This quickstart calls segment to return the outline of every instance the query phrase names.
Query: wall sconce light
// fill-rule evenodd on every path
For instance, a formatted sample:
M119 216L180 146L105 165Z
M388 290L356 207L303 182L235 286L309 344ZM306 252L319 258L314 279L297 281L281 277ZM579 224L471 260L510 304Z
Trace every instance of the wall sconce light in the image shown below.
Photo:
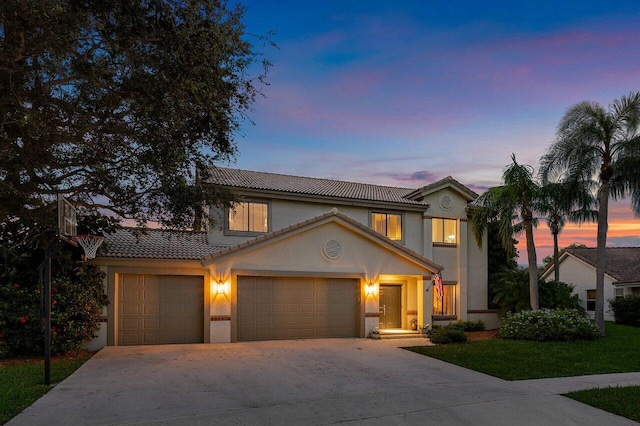
M375 291L375 284L371 282L368 282L366 286L366 291L367 295L374 295Z
M217 294L225 294L226 292L226 285L222 280L217 282Z

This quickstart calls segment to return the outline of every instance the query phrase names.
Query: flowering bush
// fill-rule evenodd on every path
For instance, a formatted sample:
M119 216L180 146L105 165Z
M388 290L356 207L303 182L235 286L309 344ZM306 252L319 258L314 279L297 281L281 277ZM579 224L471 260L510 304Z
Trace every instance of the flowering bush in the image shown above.
M537 311L522 311L518 313L508 313L504 319L498 333L498 337L506 339L544 341L565 341L583 339L591 340L600 336L594 324L583 314L576 310L560 310L542 309Z
M56 225L45 220L55 221L52 206L44 206L43 222L38 224L27 223L17 218L0 222L0 358L18 355L42 355L44 343L43 310L43 296L40 272L45 255L43 247L53 248L51 260L52 268L52 352L57 353L80 348L83 342L92 338L99 327L99 316L107 302L103 287L104 274L95 266L85 264L81 260L82 250L59 242L54 230ZM111 233L115 228L116 221L87 211L88 215L78 215L78 233L99 234Z
M55 278L52 282L52 309L51 313L52 323L52 352L57 353L79 349L83 342L92 339L99 326L99 317L107 301L102 282L104 274L95 266L83 265L76 269L75 275ZM30 354L41 354L44 341L41 304L42 294L39 283L25 284L11 283L13 284L0 284L0 357Z

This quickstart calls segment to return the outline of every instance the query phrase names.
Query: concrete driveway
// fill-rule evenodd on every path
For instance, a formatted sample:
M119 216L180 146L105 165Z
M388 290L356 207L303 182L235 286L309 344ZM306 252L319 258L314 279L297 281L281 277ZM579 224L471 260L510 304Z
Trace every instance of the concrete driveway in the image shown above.
M200 425L223 424L275 425L353 423L362 424L515 425L618 425L635 423L555 394L548 390L521 382L508 382L397 348L405 342L362 339L323 339L319 340L257 342L236 344L109 347L103 349L71 376L11 421L9 425L97 425L142 424Z

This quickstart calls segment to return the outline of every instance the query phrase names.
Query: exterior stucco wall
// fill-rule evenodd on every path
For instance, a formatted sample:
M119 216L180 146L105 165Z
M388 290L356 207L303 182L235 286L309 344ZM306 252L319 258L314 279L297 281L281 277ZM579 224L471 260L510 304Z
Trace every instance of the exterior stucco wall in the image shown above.
M380 274L411 275L423 275L425 271L423 267L404 259L393 251L385 248L358 234L349 231L344 227L335 223L328 223L283 239L274 241L262 248L258 248L227 258L216 260L212 266L213 276L229 277L232 269L243 270L301 272L309 272L322 274L345 273L358 273L368 280L377 281ZM332 260L323 255L324 244L330 240L335 240L341 245L342 253L338 259Z
M469 284L467 293L468 299L468 311L486 310L488 307L488 260L486 248L488 243L486 233L483 238L482 247L478 245L473 234L472 226L470 222L468 223L467 254L467 271Z
M230 329L223 329L224 325L212 322L211 342L226 341L228 335L233 341L234 311L238 275L261 275L274 276L356 278L360 280L361 294L360 301L361 323L360 334L364 337L378 325L379 300L378 291L380 283L402 283L404 288L403 315L403 326L408 328L410 319L417 316L419 302L417 293L422 276L431 272L421 266L380 245L369 237L358 233L338 223L328 222L315 227L265 243L238 253L217 259L209 266L211 278L215 281L224 282L228 287L229 293L213 295L211 310L213 316L224 317L229 315L230 321L225 324ZM342 253L338 259L330 260L323 252L324 244L330 240L335 240L340 244ZM376 291L372 294L367 294L366 287L368 283L374 283Z
M463 197L457 192L450 188L444 188L440 190L429 194L419 201L429 205L428 215L433 217L448 218L466 218L467 199ZM442 199L447 196L451 198L451 206L447 208L443 206Z
M587 306L586 295L587 297L587 290L595 290L596 286L596 269L590 265L568 254L560 263L560 281L574 285L574 291L579 297L585 310ZM608 300L614 298L615 293L612 278L605 274L604 292L605 306L605 321L614 321L613 313L610 309ZM545 280L553 279L553 272L551 269L551 273L545 275ZM588 311L589 317L594 318L594 311Z
M372 211L398 213L403 215L403 239L401 243L410 249L418 253L423 254L423 233L422 212L393 209L370 208L364 207L336 205L325 203L271 199L264 199L270 204L270 231L276 231L323 214L336 207L340 212L366 226L370 226L370 216ZM211 215L216 218L215 223L210 229L208 236L211 245L234 245L255 237L250 236L224 235L224 213L220 210L211 210Z

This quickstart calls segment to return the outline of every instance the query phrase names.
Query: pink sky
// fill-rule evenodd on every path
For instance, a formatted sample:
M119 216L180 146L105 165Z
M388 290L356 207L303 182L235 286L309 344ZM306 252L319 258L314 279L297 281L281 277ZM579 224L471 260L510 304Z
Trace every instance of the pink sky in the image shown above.
M236 163L223 165L245 169L416 188L450 175L479 193L500 183L502 171L513 152L520 163L537 167L539 160L554 139L557 124L569 106L588 99L606 106L613 100L640 88L640 4L635 0L620 0L616 2L546 1L523 3L503 1L487 2L434 0L429 2L404 2L340 0L310 3L286 0L245 0L247 31L262 34L275 29L277 49L263 48L273 64L264 93L237 141L239 152ZM640 226L626 200L611 207L609 234L610 245L640 245ZM595 246L595 225L568 226L560 236L561 246L577 242ZM536 234L539 260L551 253L550 236L543 224Z

